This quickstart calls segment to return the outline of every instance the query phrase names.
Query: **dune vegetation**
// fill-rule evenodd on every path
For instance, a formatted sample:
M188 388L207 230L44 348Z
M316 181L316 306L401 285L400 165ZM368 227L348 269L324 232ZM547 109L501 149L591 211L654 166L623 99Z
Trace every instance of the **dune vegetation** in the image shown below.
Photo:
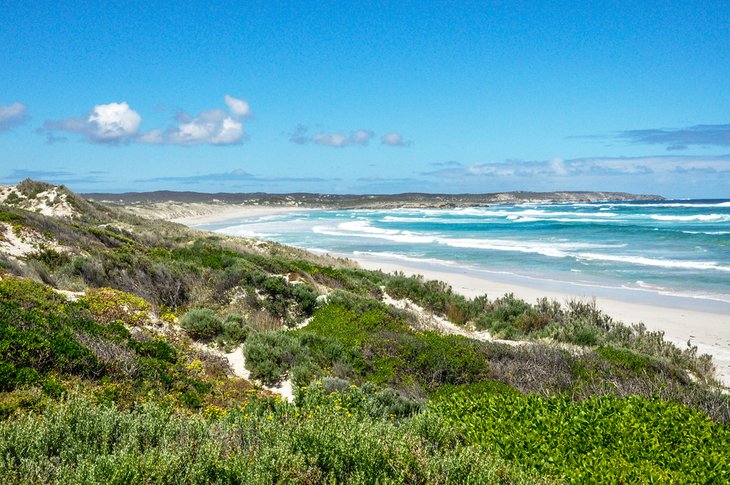
M360 269L348 260L315 255L275 243L216 235L157 220L147 220L42 183L25 182L27 200L52 190L73 213L61 217L39 214L13 199L0 205L0 483L525 483L602 482L725 483L730 481L730 399L716 379L711 358L690 345L682 349L640 325L617 322L588 302L522 301L510 295L467 299L442 282ZM423 318L424 313L458 326L460 336ZM270 390L284 382L292 383L292 402ZM233 354L244 360L246 375L234 369ZM386 303L393 300L409 302L402 309Z

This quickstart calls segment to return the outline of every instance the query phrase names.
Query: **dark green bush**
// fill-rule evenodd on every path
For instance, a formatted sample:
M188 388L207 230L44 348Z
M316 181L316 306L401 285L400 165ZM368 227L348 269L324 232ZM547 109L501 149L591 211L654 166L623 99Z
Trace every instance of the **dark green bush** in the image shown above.
M192 338L199 339L211 339L219 335L223 330L223 323L213 310L202 308L192 309L185 313L180 320L180 325Z
M251 371L251 376L268 384L277 384L301 357L302 350L297 337L287 332L279 331L272 332L253 333L248 338L244 348L244 353L247 368Z
M225 341L230 344L239 344L244 342L250 332L250 328L244 318L239 315L229 315L224 320L222 326L222 336Z
M456 392L434 404L433 410L462 432L468 442L479 445L513 463L530 468L541 474L578 483L628 483L651 482L680 483L724 483L730 480L730 428L711 422L706 415L674 403L637 397L593 397L577 403L565 397L549 398L498 393L462 393Z

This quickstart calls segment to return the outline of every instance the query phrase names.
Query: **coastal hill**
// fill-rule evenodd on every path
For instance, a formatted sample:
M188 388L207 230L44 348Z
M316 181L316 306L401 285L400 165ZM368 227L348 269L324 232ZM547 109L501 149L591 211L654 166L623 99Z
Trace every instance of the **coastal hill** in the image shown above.
M349 209L424 208L445 208L481 206L497 204L581 202L639 200L653 201L664 200L663 196L632 194L620 192L561 191L557 192L529 192L523 191L477 194L441 194L419 193L352 195L301 193L278 194L258 193L214 193L163 191L152 192L102 193L88 193L83 196L93 200L123 205L163 203L167 202L209 204L230 204L284 206L316 208Z
M165 221L142 218L119 207L88 200L62 187L26 180L14 188L4 188L0 208L0 483L139 483L598 483L728 483L730 476L730 399L715 377L712 359L691 347L679 347L641 325L616 321L588 301L523 301L511 295L465 298L443 282L361 269L349 260L316 255L272 242L224 236Z

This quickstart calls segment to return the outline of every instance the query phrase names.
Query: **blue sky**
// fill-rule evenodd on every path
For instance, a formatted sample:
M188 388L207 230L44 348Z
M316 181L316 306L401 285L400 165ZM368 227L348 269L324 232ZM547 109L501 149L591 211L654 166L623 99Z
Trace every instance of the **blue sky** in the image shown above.
M730 2L557 2L219 2L98 2L4 2L0 13L0 183L13 183L27 176L65 184L79 192L149 190L387 193L411 191L440 192L490 192L508 190L612 190L659 193L671 197L730 197Z

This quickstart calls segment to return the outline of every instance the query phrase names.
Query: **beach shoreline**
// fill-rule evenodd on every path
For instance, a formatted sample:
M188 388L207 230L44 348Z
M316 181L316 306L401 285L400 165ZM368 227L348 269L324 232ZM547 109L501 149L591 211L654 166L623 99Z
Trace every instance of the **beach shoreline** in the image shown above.
M548 287L518 285L468 273L457 268L451 271L447 268L439 270L411 264L396 263L377 258L329 253L333 256L347 257L355 261L364 269L382 271L386 273L400 272L410 276L421 275L428 280L441 280L451 285L454 291L470 298L486 294L492 299L509 293L530 303L544 297L564 303L572 299L595 299L597 307L616 320L626 324L643 323L649 331L664 331L665 338L681 348L685 348L689 342L698 348L700 354L706 353L712 355L717 371L717 377L727 386L730 382L730 316L724 314L637 303L596 296L589 293L571 293L553 290Z
M684 349L689 343L698 348L698 352L712 355L717 371L718 378L726 385L730 385L730 315L719 312L693 310L684 306L671 306L672 296L661 297L666 304L642 303L640 296L630 300L593 294L590 287L569 286L563 283L547 280L530 280L528 284L500 279L487 274L474 272L458 266L446 266L435 268L426 262L391 260L380 255L363 252L352 254L318 250L314 248L301 248L315 253L347 258L370 270L380 270L387 273L401 272L407 275L421 275L427 279L445 281L457 292L467 297L473 297L486 294L492 299L510 293L530 303L544 297L563 303L571 299L595 299L597 306L615 320L630 324L642 322L651 331L663 331L666 339ZM181 214L168 212L158 216L199 229L230 220L280 215L313 209L290 207L227 206L200 204L195 213Z
M252 218L306 211L317 209L292 206L270 206L203 203L187 203L183 204L172 202L163 202L150 204L126 206L125 209L142 217L160 219L196 228L200 226L210 225L240 218Z

